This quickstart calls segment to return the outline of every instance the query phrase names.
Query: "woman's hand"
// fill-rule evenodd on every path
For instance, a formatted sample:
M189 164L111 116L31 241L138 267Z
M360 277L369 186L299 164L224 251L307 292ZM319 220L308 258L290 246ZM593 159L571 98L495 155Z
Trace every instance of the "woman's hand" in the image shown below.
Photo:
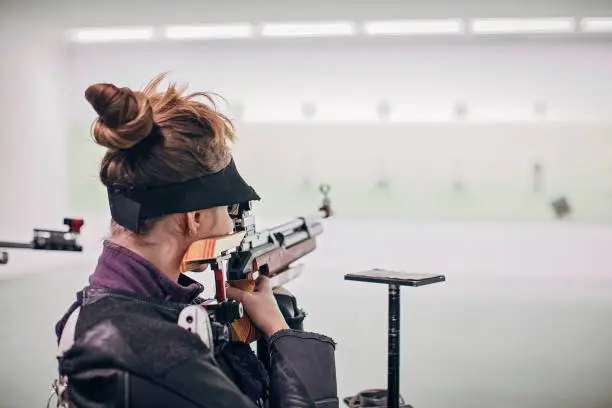
M261 274L255 281L256 286L253 292L249 292L243 291L237 288L227 287L226 292L228 298L241 302L246 312L253 323L265 336L269 337L278 331L289 328L281 313L273 294L269 279Z

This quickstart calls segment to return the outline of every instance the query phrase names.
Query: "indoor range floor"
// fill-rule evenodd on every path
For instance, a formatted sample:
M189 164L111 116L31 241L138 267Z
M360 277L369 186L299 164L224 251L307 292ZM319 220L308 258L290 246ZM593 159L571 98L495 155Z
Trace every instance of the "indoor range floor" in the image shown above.
M344 281L344 274L376 267L445 274L447 282L419 288L402 288L401 391L405 399L416 408L609 408L612 404L612 272L612 227L574 222L506 223L403 223L376 220L354 221L337 219L328 221L316 252L308 256L304 276L288 285L308 314L305 328L329 335L337 342L337 377L341 399L365 389L386 387L387 288L382 285ZM11 263L0 268L0 408L44 407L56 369L54 325L91 273L100 249L100 238L87 236L83 254L11 251Z

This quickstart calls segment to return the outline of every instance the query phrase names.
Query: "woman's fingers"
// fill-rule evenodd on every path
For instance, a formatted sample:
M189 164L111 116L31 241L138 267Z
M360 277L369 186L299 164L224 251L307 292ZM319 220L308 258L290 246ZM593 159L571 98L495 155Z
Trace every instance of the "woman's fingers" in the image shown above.
M231 299L242 303L245 296L247 292L244 291L237 288L231 287L227 287L226 289L226 293L227 297Z
M261 275L255 280L256 290L256 291L260 292L264 292L270 290L270 281L268 277L263 275Z

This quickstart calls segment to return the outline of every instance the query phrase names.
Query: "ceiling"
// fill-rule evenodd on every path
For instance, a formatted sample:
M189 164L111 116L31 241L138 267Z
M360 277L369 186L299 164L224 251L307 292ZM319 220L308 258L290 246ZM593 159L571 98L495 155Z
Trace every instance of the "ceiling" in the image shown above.
M97 25L196 23L249 21L250 22L299 20L333 20L346 19L360 21L371 19L473 17L581 17L612 16L612 0L407 0L392 1L386 0L353 1L345 0L221 0L180 0L174 1L160 0L0 0L0 14L13 22L26 20L29 24L48 25L64 28Z

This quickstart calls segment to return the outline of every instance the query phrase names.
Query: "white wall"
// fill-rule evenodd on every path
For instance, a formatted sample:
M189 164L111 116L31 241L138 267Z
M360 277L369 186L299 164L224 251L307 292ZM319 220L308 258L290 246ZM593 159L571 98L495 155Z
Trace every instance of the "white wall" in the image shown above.
M0 91L2 98L0 117L2 128L0 151L0 239L31 239L31 228L35 225L52 227L60 225L68 207L67 164L67 127L69 114L66 108L66 55L63 49L64 44L56 36L23 27L8 14L0 22L3 32L0 42L3 58L0 74Z
M95 115L82 96L85 88L94 82L108 82L139 88L157 73L171 70L170 80L189 83L192 90L215 91L227 99L230 105L239 102L245 107L243 121L238 123L239 140L236 150L245 173L277 206L267 207L293 214L304 207L295 202L306 197L297 192L290 201L281 192L298 190L304 178L311 177L314 184L326 180L334 185L339 208L350 209L345 215L393 214L408 218L550 219L550 201L568 194L580 220L607 222L612 219L609 197L612 186L612 140L608 136L612 127L612 46L607 44L560 44L556 42L496 44L441 44L419 45L398 41L246 41L210 43L159 43L140 45L73 45L69 51L71 112L77 125L71 136L78 140L76 150L93 154L80 156L75 168L81 177L76 193L79 197L79 210L94 207L80 205L83 200L90 202L101 151L89 147L88 126ZM388 176L394 186L392 205L370 194L371 187L380 176ZM537 159L544 167L545 193L536 199L530 194L532 166ZM455 178L465 183L472 197L457 201L448 196ZM376 103L388 99L394 111L387 125L377 117ZM314 121L305 121L300 104L309 101L316 103L318 111ZM459 122L452 116L455 102L464 100L468 108L467 118ZM543 101L549 106L544 118L534 114L534 103ZM103 201L101 189L96 196Z
M380 100L388 100L396 110L395 117L416 120L452 119L453 105L463 100L469 107L468 120L534 120L533 104L539 100L548 103L548 120L576 121L609 120L612 109L612 87L610 79L612 63L612 45L597 43L561 43L553 42L418 44L405 41L349 39L342 40L265 41L261 40L208 43L167 43L115 46L75 45L70 48L71 75L74 94L71 101L80 114L84 106L82 94L86 86L97 81L113 81L137 87L157 73L171 71L173 80L190 83L194 89L216 91L231 102L240 101L246 106L245 120L295 120L301 118L300 103L311 101L320 104L320 120L376 120L375 106Z
M112 81L137 88L158 72L170 70L172 79L190 82L193 88L218 92L232 103L239 102L246 106L244 119L250 121L284 121L301 120L300 105L306 101L315 101L319 109L317 119L325 121L376 121L375 108L380 99L390 101L393 108L392 120L450 120L455 102L466 101L469 111L467 121L500 121L533 120L533 103L543 101L549 105L547 120L585 123L608 121L612 104L611 80L612 49L607 42L570 42L550 41L422 43L397 40L297 41L194 43L168 43L141 45L63 46L60 38L65 27L114 22L159 23L166 17L170 21L185 21L189 7L169 12L160 1L143 10L134 2L121 13L109 13L110 5L103 7L92 2L60 3L53 7L43 2L34 2L31 11L25 12L25 2L8 2L3 7L2 46L4 58L0 83L5 100L1 114L4 128L0 153L0 175L3 186L0 236L27 239L31 225L54 226L71 210L68 197L67 135L73 131L72 124L88 125L94 116L83 98L84 89L93 82ZM335 6L326 8L275 8L271 1L260 8L238 7L232 3L207 14L193 3L192 15L199 20L262 20L268 14L270 18L323 17L340 16L342 11L350 18L412 16L419 10L395 4L377 8ZM595 1L580 5L585 14L595 15L607 12L606 6ZM475 16L477 11L495 14L489 6L477 2L464 5ZM450 14L460 12L447 3L432 3L430 12L445 10ZM552 3L531 3L535 14L552 12ZM567 3L559 11L577 14L577 3ZM18 215L28 213L25 223Z

